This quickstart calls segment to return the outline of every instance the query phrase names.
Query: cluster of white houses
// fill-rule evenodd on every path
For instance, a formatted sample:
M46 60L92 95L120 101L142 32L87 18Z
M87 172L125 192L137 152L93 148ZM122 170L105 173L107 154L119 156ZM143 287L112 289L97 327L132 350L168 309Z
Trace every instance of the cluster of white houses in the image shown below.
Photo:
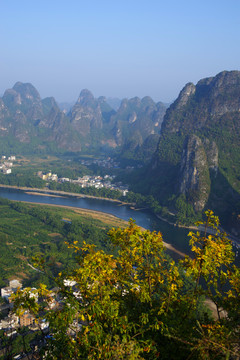
M22 288L22 283L17 279L9 281L9 286L1 288L1 296L4 300L0 307L0 311L7 311L8 315L0 321L0 330L4 330L5 335L10 336L16 334L19 327L27 326L33 330L39 330L39 326L43 330L49 328L49 323L44 319L36 321L35 317L28 311L25 311L22 315L18 316L12 312L13 306L14 305L12 297L19 289L24 293L29 294L30 298L35 298L35 302L39 302L38 293L36 288ZM49 294L47 303L45 305L45 310L56 309L62 306L65 300L60 294L58 294L59 288L53 288ZM82 299L81 295L79 291L74 285L77 285L76 281L66 279L63 281L65 286L71 288L75 297L80 300Z
M13 156L6 157L4 154L1 158L0 165L0 171L4 174L11 174L11 169L13 165L13 161L16 161L16 156L12 155Z
M52 174L52 172L50 171L44 175L42 171L40 171L36 174L45 181L56 181L60 183L68 182L76 184L83 188L88 187L94 187L98 189L102 188L106 188L112 190L117 190L121 192L125 196L128 191L128 187L119 182L115 184L112 183L112 181L115 177L114 175L110 176L111 175L105 175L104 177L98 176L92 176L86 175L82 177L78 177L78 179L73 179L62 177L64 178L58 178L57 174Z
M9 281L9 286L1 288L1 296L5 303L1 305L1 311L7 310L8 314L5 318L0 321L0 329L3 330L6 336L12 336L17 333L17 328L25 326L30 327L34 330L38 330L40 325L40 327L43 330L48 327L48 322L42 321L35 325L35 317L26 310L22 315L18 316L11 311L13 307L13 303L11 297L18 290L22 289L22 284L19 280L16 279ZM30 297L34 297L38 302L38 295L36 289L32 288L30 291ZM25 291L25 289L22 290Z
M9 337L15 336L19 335L17 329L25 326L34 331L41 329L46 335L49 331L49 323L44 319L36 319L28 310L18 316L12 312L13 306L13 302L12 295L16 293L18 289L27 295L35 299L36 302L43 301L38 298L38 291L34 288L22 288L22 284L19 280L15 279L10 281L9 282L9 286L1 288L1 296L4 300L0 306L0 312L6 312L7 314L0 322L0 330L3 330L5 335ZM47 311L51 309L58 309L62 307L66 299L59 293L59 288L54 288L49 293L47 302L44 303L44 309ZM75 297L81 301L82 297L79 291L75 286L76 282L67 279L63 281L65 286L71 288ZM69 334L74 335L71 330L74 326L78 331L81 330L81 321L75 320L74 321L70 329L69 327Z

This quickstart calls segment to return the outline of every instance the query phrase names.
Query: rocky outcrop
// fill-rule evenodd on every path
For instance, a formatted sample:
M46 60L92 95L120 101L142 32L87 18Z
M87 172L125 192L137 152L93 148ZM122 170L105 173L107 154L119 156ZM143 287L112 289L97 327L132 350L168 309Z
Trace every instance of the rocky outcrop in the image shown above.
M23 104L22 103L21 95L16 91L13 89L10 89L6 90L3 96L3 102L4 102L6 106L11 106L11 105L15 106Z
M174 213L185 207L181 205L186 201L191 204L196 212L203 210L207 207L213 209L218 214L224 215L221 220L227 222L232 215L240 213L240 122L240 71L224 71L215 76L201 80L195 85L190 83L185 86L174 103L167 110L162 125L157 149L152 159L148 174L149 184L149 193L155 196L164 206L168 206ZM146 186L140 179L138 187Z
M185 195L187 199L193 206L195 211L201 211L205 206L209 196L210 190L210 186L209 165L207 160L207 156L202 142L200 138L195 135L190 135L186 140L182 155L180 167L180 171L179 192Z
M6 106L13 112L17 109L18 111L21 110L26 118L28 118L32 121L38 120L43 116L41 100L40 96L38 92L31 83L25 83L17 82L12 89L6 90L2 98Z
M205 138L204 141L204 145L207 157L209 169L215 174L213 175L217 175L218 168L219 164L218 163L219 153L217 145L215 141L210 141L209 139Z
M197 131L220 121L223 116L234 112L239 113L240 109L240 98L239 94L240 84L240 71L225 71L220 73L215 77L203 79L198 82L196 86L190 83L185 86L174 103L168 108L162 127L162 132L166 131L176 133L180 132L189 133Z
M137 115L135 111L129 115L129 121L128 119L129 123L129 124L133 124L137 119Z
M116 141L119 145L123 146L123 152L126 149L131 149L132 152L138 147L142 145L147 138L151 135L155 134L159 134L161 127L166 108L162 103L156 103L149 97L147 96L141 99L139 97L135 97L131 99L123 99L119 109L111 118L112 124L115 124L113 128L113 133L115 137Z
M196 88L194 84L192 83L187 83L183 89L181 91L175 103L174 104L174 110L176 110L180 109L185 105L186 105L189 100L191 97L191 96L195 94Z
M48 130L53 127L58 116L59 117L61 112L54 98L47 98L42 100L37 90L31 85L33 84L17 82L12 89L6 90L1 101L2 109L5 113L3 117L3 127L8 134L16 138L19 142L26 143L30 142L33 138L38 137L40 141L41 139L39 132L39 128L45 129L47 132L41 131L44 141L50 140L54 140L54 134Z
M136 97L129 100L126 99L122 101L120 108L116 111L111 107L103 95L98 98L94 98L93 94L87 89L82 90L77 101L70 111L66 112L64 106L62 112L54 98L50 97L42 100L38 92L32 84L17 82L12 89L6 90L0 102L0 136L11 136L20 142L24 143L33 141L39 143L40 148L46 148L49 141L55 146L72 151L79 151L89 148L93 149L123 147L125 151L130 148L130 157L134 156L135 149L139 147L150 134L159 134L164 113L165 113L165 106L161 103L156 104L149 96L142 99Z
M41 102L41 98L39 93L36 89L31 83L26 83L18 82L13 86L13 90L19 94L21 98L21 102L22 100L24 102L28 100L32 102L33 103L37 103Z
M0 97L0 121L3 120L9 116L9 112L7 108L4 103L4 102Z
M86 136L90 133L93 128L97 129L101 129L103 124L102 123L102 115L100 103L95 99L92 94L89 90L85 89L86 90L82 90L76 104L75 104L70 113L70 119L71 123L75 130L79 132L81 135Z

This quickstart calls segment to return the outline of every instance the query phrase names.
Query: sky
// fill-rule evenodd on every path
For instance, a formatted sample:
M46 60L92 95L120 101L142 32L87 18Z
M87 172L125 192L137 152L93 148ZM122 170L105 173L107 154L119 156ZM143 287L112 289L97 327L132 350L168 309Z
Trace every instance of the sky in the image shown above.
M151 96L155 101L172 102L186 83L191 82L195 84L202 78L213 76L224 70L240 70L240 0L137 0L65 0L0 0L0 96L18 81L32 83L39 92L42 98L52 96L59 102L67 102L76 101L81 90L85 88L89 89L95 97L102 96L124 98Z

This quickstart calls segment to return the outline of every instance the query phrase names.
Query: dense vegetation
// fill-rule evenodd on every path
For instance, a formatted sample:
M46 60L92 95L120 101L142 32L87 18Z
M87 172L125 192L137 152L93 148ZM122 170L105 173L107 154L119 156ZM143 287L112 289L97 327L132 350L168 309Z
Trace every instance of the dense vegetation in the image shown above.
M37 304L29 288L18 292L14 299L17 313L27 309L39 319L44 316L50 323L48 340L39 349L41 356L47 359L159 359L237 359L239 352L239 308L240 276L239 269L232 264L234 258L230 241L218 230L219 219L210 210L206 214L205 230L208 227L215 229L215 235L189 233L194 258L186 257L178 264L166 258L161 233L140 230L132 221L126 229L112 229L109 234L111 241L118 249L117 256L110 255L90 244L84 242L82 246L77 241L69 242L69 247L78 254L78 266L71 275L61 272L56 279L59 290L57 296L61 300L61 306L53 310L46 310L46 306L53 301L52 295L43 284L35 291L43 301ZM217 319L213 320L200 304L203 295L208 296L217 309ZM66 278L75 282L75 287L63 285Z
M109 228L117 223L113 220L109 222L108 218L105 222L92 218L89 214L81 215L76 211L59 208L12 202L5 199L0 199L0 212L1 216L0 231L0 286L6 286L9 278L17 274L23 279L25 285L28 284L35 285L42 281L49 281L49 278L43 274L32 269L28 264L32 264L32 256L38 255L45 258L45 264L49 267L50 271L51 277L55 276L62 268L72 268L76 263L75 257L68 249L65 244L65 241L73 241L77 239L81 243L85 241L96 244L99 249L104 249L109 252L109 243L106 235Z
M113 110L102 96L96 100L88 90L82 91L77 102L67 115L61 112L54 98L41 99L36 89L30 84L16 83L12 89L6 91L1 100L1 126L2 130L0 152L10 155L14 153L49 154L68 152L86 154L114 154L123 162L128 161L143 165L151 162L150 166L137 176L129 173L126 183L132 183L131 190L142 195L152 195L157 202L162 215L171 213L175 215L174 222L188 224L200 217L202 209L197 209L196 203L203 199L203 209L210 208L221 212L221 219L229 229L236 223L240 210L240 156L239 97L240 75L238 71L223 71L214 77L200 80L196 86L189 84L181 91L177 100L170 106L165 115L165 107L160 103L156 104L148 97L141 99L136 97L129 100L125 99L117 111ZM203 170L199 161L195 168L195 173L199 173L199 181L188 185L188 189L181 189L180 183L187 182L187 177L192 171L193 163L183 179L184 159L187 137L195 135L202 141L202 150L207 159ZM209 170L212 166L211 160L216 157L217 174ZM106 194L102 190L104 196L117 198L119 194ZM13 177L0 180L13 184ZM85 190L98 197L95 189ZM15 184L23 184L23 179L17 178ZM210 147L216 144L215 155ZM24 181L32 186L35 180ZM196 149L192 149L192 157L197 153ZM236 226L235 232L240 232Z
M47 183L35 175L30 171L24 171L26 172L20 171L22 172L15 172L7 176L1 173L0 174L0 183L1 185L5 185L23 187L37 188L41 189L45 187L46 184Z
M189 211L179 214L182 208L179 204L185 202L184 207L192 206L191 212L199 213L206 208L211 208L219 213L222 223L230 229L234 228L236 233L240 233L237 225L237 216L240 212L240 140L240 126L239 109L240 99L239 95L240 75L238 71L225 71L212 78L202 79L195 85L187 84L180 93L176 101L169 107L163 120L159 143L150 165L143 176L139 175L139 181L132 181L132 191L153 195L161 204L177 215L178 219L182 224L187 222ZM195 138L195 142L191 140Z

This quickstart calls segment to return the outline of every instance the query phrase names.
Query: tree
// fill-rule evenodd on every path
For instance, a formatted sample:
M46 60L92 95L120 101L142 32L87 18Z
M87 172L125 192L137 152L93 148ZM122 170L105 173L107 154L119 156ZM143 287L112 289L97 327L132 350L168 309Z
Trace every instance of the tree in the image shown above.
M198 230L197 233L190 232L190 245L195 256L192 260L187 256L183 261L183 263L188 275L192 277L195 283L194 294L193 299L201 294L205 294L216 305L218 321L208 324L199 325L202 336L197 342L200 349L207 356L213 352L223 354L228 358L233 354L237 354L240 348L239 336L240 324L240 296L240 275L239 268L233 265L234 257L231 241L227 238L226 233L219 231L219 218L212 213L209 209L206 213L207 218L205 222L199 222L196 224L202 226L204 230L202 236ZM201 279L204 284L203 288L199 285ZM210 229L210 235L206 234Z
M233 257L230 241L218 230L219 220L209 210L203 233L189 233L194 259L187 257L178 265L165 254L161 233L152 232L139 228L131 219L127 229L112 229L109 233L110 239L119 252L117 256L109 255L102 251L97 251L94 245L83 244L80 248L77 241L68 244L78 255L78 267L70 274L60 273L56 280L59 290L57 296L59 306L55 309L49 309L55 300L50 291L43 284L37 291L40 303L35 303L35 297L30 296L30 289L18 292L15 297L15 308L18 313L27 309L33 313L40 322L41 316L49 320L50 328L47 343L41 350L46 359L187 359L220 359L236 357L239 347L239 269L232 265ZM219 315L224 309L226 316L213 321L201 305L203 295L207 295L216 304ZM214 234L206 235L210 227L215 230ZM205 281L204 289L200 284L203 279Z

